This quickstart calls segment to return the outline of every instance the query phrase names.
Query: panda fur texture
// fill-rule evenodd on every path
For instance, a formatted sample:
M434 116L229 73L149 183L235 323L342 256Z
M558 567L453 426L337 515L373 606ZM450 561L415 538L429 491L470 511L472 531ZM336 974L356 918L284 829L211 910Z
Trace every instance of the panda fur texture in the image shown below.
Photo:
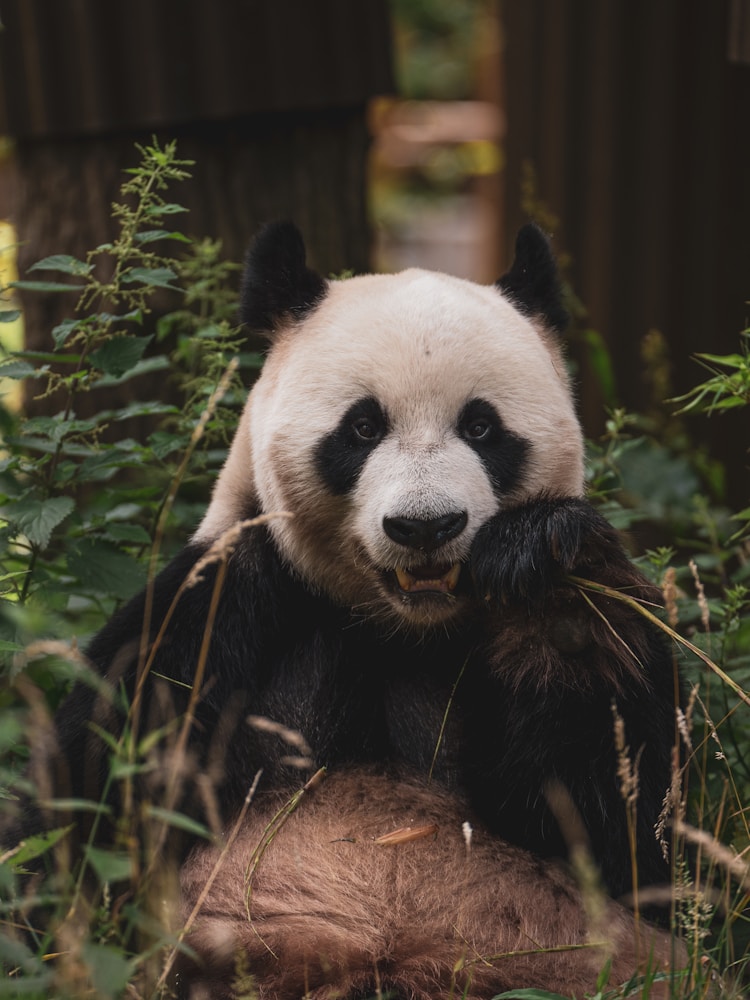
M412 781L363 770L334 772L306 798L273 837L258 864L256 852L284 799L272 800L251 811L228 855L219 862L220 848L198 848L182 872L183 917L186 922L207 884L211 885L187 942L198 960L184 958L176 979L188 983L190 1000L233 1000L232 984L241 954L254 977L258 1000L328 1000L382 996L416 1000L485 1000L503 991L530 985L566 996L589 994L605 962L611 959L610 984L625 983L639 966L654 973L668 971L676 957L670 935L643 922L636 924L630 911L615 902L599 900L595 918L572 880L560 867L494 837L474 821L470 836L462 832L471 808L456 795ZM668 998L666 981L652 985L650 996Z
M669 868L653 832L670 779L676 682L672 659L653 627L623 603L597 594L585 598L565 578L573 573L649 602L660 598L626 557L615 531L584 499L582 438L559 341L565 318L554 259L545 236L533 225L520 230L512 269L492 288L421 270L328 282L306 267L303 240L291 224L275 224L261 231L248 255L243 292L243 319L272 342L268 358L249 399L205 517L187 547L93 639L87 654L102 676L141 701L141 730L168 724L187 709L204 638L211 636L188 746L192 771L209 774L227 823L236 815L257 772L262 771L257 801L298 788L305 778L281 734L284 728L302 734L314 768L393 777L404 809L410 781L433 783L436 810L459 796L495 843L486 849L487 871L511 857L535 875L528 906L556 895L554 869L513 851L503 840L543 858L567 858L568 843L546 800L550 782L564 785L582 819L590 847L613 897L633 887L629 842L613 737L613 702L622 718L633 757L638 754L637 864L639 885L668 882ZM105 784L105 749L86 723L92 718L115 732L123 726L111 704L80 684L57 715L59 742L74 795L98 796ZM444 957L446 922L416 949L414 962L402 951L402 983ZM485 888L476 903L490 939L508 944L507 901L500 901L492 924L492 895ZM153 798L174 779L173 766L163 753L149 774L143 794ZM438 909L446 902L439 886L422 886L434 869L417 865L412 890ZM174 807L203 818L205 810L188 773ZM138 648L147 610L154 658L138 681ZM290 917L288 941L280 918L273 933L308 956L318 936L301 943ZM381 814L385 789L376 776L366 811ZM224 557L210 559L188 587L183 584L201 558L223 544ZM270 517L224 544L225 533L262 513ZM319 897L332 907L342 875L334 871ZM203 863L193 858L184 877L189 886ZM324 808L302 823L332 822ZM347 938L346 898L336 924ZM249 724L248 716L271 719L278 728ZM533 973L525 972L514 985L538 985ZM332 792L324 799L334 816L338 808Z

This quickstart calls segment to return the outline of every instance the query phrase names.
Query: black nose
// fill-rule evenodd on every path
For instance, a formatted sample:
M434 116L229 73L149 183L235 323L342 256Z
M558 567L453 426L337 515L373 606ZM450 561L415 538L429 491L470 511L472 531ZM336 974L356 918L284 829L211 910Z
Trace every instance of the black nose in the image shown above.
M431 551L438 548L461 533L467 524L467 513L463 511L425 520L400 517L384 517L383 522L384 530L391 539L402 545L418 550Z

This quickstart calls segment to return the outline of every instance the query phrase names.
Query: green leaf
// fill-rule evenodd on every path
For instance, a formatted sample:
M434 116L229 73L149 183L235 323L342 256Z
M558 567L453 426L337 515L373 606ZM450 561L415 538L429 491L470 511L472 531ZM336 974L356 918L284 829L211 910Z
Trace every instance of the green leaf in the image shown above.
M102 482L108 480L119 470L140 465L142 460L140 455L132 453L117 447L111 447L90 455L80 464L76 478L81 482Z
M123 284L132 284L137 283L153 287L172 289L179 291L180 289L171 283L177 276L173 270L165 267L159 268L136 267L129 270L121 279Z
M19 319L22 311L14 309L6 309L0 308L0 323L12 323Z
M110 773L113 780L120 781L141 774L148 773L153 770L153 765L146 763L142 763L119 761L116 760L111 763Z
M123 376L104 375L93 382L93 387L98 388L119 385L133 378L146 373L165 370L170 368L170 363L168 358L163 355L156 355L144 359L140 361L130 369Z
M75 798L57 798L43 801L44 808L59 811L67 811L100 813L104 815L110 815L112 811L111 807L107 804L91 800Z
M8 287L33 292L79 292L85 287L82 285L63 284L58 282L28 281L22 280L10 282Z
M15 352L16 356L26 360L46 362L57 364L62 363L77 364L80 360L80 354L76 353L60 354L51 352L31 351L27 350Z
M151 538L147 531L140 525L136 524L116 523L109 523L107 527L107 535L114 541L120 543L126 543L142 545L151 545Z
M28 996L34 1000L40 1000L51 995L49 991L52 984L53 974L52 971L29 975L9 977L0 980L0 997L15 998Z
M124 313L112 313L104 311L93 314L90 319L104 324L113 323L132 322L142 326L143 318L143 309L136 308Z
M163 229L157 229L140 232L135 235L135 239L138 243L145 244L157 241L163 239L171 239L186 243L192 242L187 236L177 231L171 231Z
M29 272L37 270L51 270L77 276L84 276L90 273L93 269L93 265L81 261L72 256L63 254L58 254L47 257L42 260L35 263L28 268Z
M102 883L113 882L119 882L129 879L133 873L130 859L126 853L111 851L89 845L86 855L87 859L91 864Z
M31 543L42 549L46 548L49 543L53 530L67 517L71 514L75 507L74 501L68 497L56 497L44 500L25 499L17 503L10 513L10 518Z
M145 350L152 337L139 337L127 335L118 335L107 341L90 355L91 365L109 375L118 377L129 371L140 361Z
M13 867L19 867L26 864L30 861L45 854L67 835L76 825L72 824L61 828L57 828L34 836L26 838L21 842L20 849L14 854L10 860Z
M161 460L172 454L176 451L184 450L187 444L186 439L182 436L163 431L156 431L148 437L148 444L156 458Z
M45 973L42 962L30 949L23 939L13 939L4 932L0 937L0 963L6 972L0 979L0 997L16 998L23 996L31 997L35 1000L44 1000L52 995L52 971ZM17 974L9 975L7 970L17 968Z
M27 727L23 718L10 712L4 713L2 726L0 726L0 751L5 752L23 743ZM0 642L0 651L4 645L9 646L16 645L5 640ZM2 803L2 797L0 797L0 803Z
M88 433L99 425L99 416L92 419L83 420L73 419L65 419L64 414L60 414L55 417L46 417L42 416L29 418L23 425L22 432L24 436L35 437L39 436L47 437L57 445L70 435L79 435Z
M737 354L721 355L717 355L706 353L700 353L694 356L701 360L723 365L728 367L741 368L749 362L745 355Z
M209 830L201 824L182 814L178 813L156 806L151 805L147 807L146 813L150 818L162 821L171 826L199 836L206 839L210 839L211 835Z
M1 365L0 366L0 378L22 379L33 375L40 374L40 370L29 364L28 362L20 360L13 360Z
M146 210L146 214L150 216L157 216L183 213L187 211L186 207L173 203L164 203L162 204L149 206Z
M133 402L127 406L117 410L107 411L105 415L110 422L114 422L131 419L135 417L161 415L169 413L172 414L179 412L179 408L173 405L156 401Z
M111 596L122 600L130 597L145 584L146 568L130 555L117 549L114 545L99 539L81 539L74 544L68 554L68 569L80 582L84 590L99 596Z
M52 329L52 337L55 343L56 348L62 348L69 335L81 325L79 319L70 318L63 321Z
M89 967L96 997L113 999L119 997L126 988L134 970L133 964L124 955L121 950L112 946L88 941L83 945L81 952L84 960Z

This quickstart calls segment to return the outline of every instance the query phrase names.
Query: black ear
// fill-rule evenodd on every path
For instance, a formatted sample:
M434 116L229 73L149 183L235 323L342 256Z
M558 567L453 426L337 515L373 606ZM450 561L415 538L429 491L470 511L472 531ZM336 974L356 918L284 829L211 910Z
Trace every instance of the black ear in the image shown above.
M306 267L306 252L302 237L296 226L289 222L276 222L264 226L256 236L247 253L241 293L241 319L252 330L270 332L277 328L284 319L291 317L299 319L312 310L326 296L327 282L319 275Z
M517 236L514 259L511 268L496 284L521 312L530 317L539 317L549 329L562 333L567 325L569 317L562 303L562 291L556 263L548 238L536 224L528 223L521 228Z

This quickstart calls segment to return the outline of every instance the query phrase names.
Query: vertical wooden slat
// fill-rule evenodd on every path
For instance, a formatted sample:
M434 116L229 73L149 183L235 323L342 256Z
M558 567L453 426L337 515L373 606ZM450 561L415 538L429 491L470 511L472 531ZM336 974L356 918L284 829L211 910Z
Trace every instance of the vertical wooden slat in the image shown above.
M727 353L736 350L750 291L750 140L749 117L750 65L727 62L730 0L524 0L506 0L502 8L506 38L507 143L506 206L509 228L521 223L520 197L522 168L529 161L538 173L540 196L560 219L558 242L571 252L573 285L589 310L591 323L604 335L613 358L621 401L632 409L645 409L650 401L640 353L641 342L651 328L660 328L670 344L676 393L685 391L701 379L701 370L689 357L697 351ZM595 379L586 370L586 355L577 353L584 375L580 407L589 433L597 433L603 425L602 397ZM728 439L734 437L733 466L746 492L744 451L748 428L726 422L712 433L717 447L729 456Z

